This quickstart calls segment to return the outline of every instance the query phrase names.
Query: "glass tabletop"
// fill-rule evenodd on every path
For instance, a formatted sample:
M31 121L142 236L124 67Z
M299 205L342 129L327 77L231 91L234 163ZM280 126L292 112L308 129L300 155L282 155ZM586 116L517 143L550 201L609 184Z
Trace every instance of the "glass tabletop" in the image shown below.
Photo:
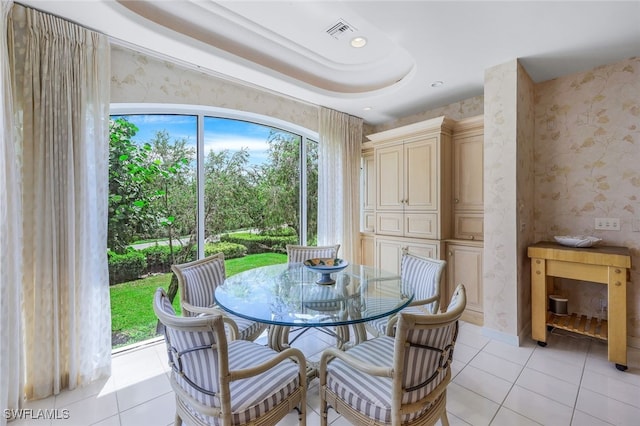
M288 326L322 327L332 325L345 325L359 323L391 315L408 305L414 297L409 288L405 289L399 276L367 266L351 264L341 271L330 274L336 284L316 284L322 274L310 270L302 264L278 264L248 270L227 278L224 283L215 290L215 301L223 309L238 316L263 323Z

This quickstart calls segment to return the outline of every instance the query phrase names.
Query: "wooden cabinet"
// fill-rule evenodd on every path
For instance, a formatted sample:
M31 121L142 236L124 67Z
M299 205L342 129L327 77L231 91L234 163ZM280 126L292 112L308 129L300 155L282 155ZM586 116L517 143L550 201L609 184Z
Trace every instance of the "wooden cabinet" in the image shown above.
M403 252L408 252L420 256L439 259L441 254L440 241L429 241L421 239L399 238L375 236L375 245L376 267L389 272L400 274L401 259Z
M366 234L362 233L360 237L360 264L370 266L375 266L375 245L374 236L370 234Z
M615 363L617 368L622 371L627 370L627 283L629 271L631 267L631 256L629 248L616 246L598 246L590 248L579 248L567 247L551 242L539 242L528 247L528 255L531 259L531 315L532 338L542 346L546 346L547 331L557 328L607 341L608 345L608 360ZM580 281L588 281L603 284L607 289L608 310L606 319L590 318L575 313L559 316L550 312L548 308L548 297L554 290L554 277L576 280L579 286Z
M446 299L443 300L443 307L446 306L454 290L458 284L464 284L466 290L467 300L467 306L463 315L462 319L479 325L483 325L483 254L483 248L481 243L467 242L449 242L446 249L447 273L447 286Z
M457 239L472 240L483 240L483 211L484 207L483 188L483 143L484 137L483 116L478 116L456 122L452 139L453 149L453 237Z
M450 232L451 216L451 193L449 180L451 157L451 122L444 117L438 118L370 135L367 137L374 143L376 189L375 234L382 235L415 238L436 239L446 238Z
M441 117L369 135L363 151L363 174L362 231L370 235L361 238L362 256L370 261L373 256L374 266L395 273L400 273L401 255L406 251L422 256L448 261L441 305L446 307L456 285L463 282L467 291L467 306L463 319L478 324L483 325L483 222L484 218L483 175L483 150L484 134L483 115L455 122Z
M368 232L375 232L376 187L376 173L373 149L368 149L362 151L361 176L361 231Z

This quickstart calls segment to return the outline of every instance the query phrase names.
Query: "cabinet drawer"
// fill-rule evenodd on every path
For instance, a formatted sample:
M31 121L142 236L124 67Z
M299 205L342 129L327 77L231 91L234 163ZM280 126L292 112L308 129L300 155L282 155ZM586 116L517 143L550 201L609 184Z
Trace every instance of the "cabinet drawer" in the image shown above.
M376 234L399 236L404 236L404 214L401 212L376 212Z
M481 213L454 213L454 238L458 239L479 240L483 240L483 223L484 215Z
M404 218L404 236L409 237L435 239L439 237L437 230L438 230L438 215L433 213L405 213Z

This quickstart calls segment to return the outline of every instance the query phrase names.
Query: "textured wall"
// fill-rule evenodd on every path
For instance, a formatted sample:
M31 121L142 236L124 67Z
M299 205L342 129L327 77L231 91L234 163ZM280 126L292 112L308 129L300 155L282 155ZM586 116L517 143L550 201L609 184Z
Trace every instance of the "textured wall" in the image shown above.
M517 86L518 62L514 60L491 68L485 71L484 117L485 121L484 154L484 200L485 204L484 225L483 287L484 295L484 327L506 335L516 336L518 331L517 314L518 303L517 284L518 277L517 229L517 138Z
M454 120L460 120L464 118L472 117L483 114L483 96L477 96L472 98L453 103L442 107L433 109L375 126L365 126L365 134L370 134L434 118L445 116Z
M632 251L631 284L628 289L628 334L640 339L640 275L637 270L640 260L640 232L633 232L633 222L640 219L640 58L632 58L621 62L599 67L590 71L544 82L536 86L535 121L536 125L535 166L535 240L550 240L555 235L594 235L604 239L604 244L628 246ZM567 282L560 287L569 297L569 309L592 315L600 314L600 300L605 297L604 286L590 283L579 285ZM621 231L594 231L595 217L612 217L621 219Z
M276 118L301 126L313 131L318 131L318 107L249 86L238 84L141 53L119 46L112 46L111 95L111 103L168 103L211 106L249 112Z

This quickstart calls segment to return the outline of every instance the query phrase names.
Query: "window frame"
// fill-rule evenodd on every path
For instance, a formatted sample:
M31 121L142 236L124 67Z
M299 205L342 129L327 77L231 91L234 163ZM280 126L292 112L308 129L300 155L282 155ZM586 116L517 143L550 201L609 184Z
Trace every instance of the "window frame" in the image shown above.
M300 244L307 245L307 163L306 158L308 141L319 143L319 137L318 133L293 123L272 117L255 113L211 106L199 105L154 103L111 103L109 115L150 115L155 114L196 116L197 129L196 134L196 150L197 160L196 165L197 187L197 236L198 258L204 258L205 233L204 212L204 138L204 117L211 117L238 120L276 128L300 136L300 210L299 214L300 222Z

